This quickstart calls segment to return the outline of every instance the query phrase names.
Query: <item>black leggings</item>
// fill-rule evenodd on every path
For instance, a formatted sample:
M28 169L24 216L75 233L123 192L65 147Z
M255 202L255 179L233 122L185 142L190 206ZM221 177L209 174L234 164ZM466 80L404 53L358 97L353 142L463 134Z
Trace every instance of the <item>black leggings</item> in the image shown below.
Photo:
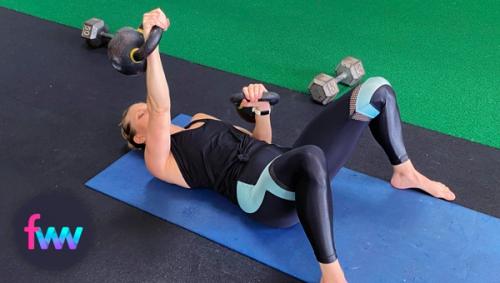
M264 166L274 158L269 167L269 173L274 181L285 190L295 192L295 201L287 200L266 192L262 203L256 212L249 214L255 219L265 224L277 227L288 227L300 221L311 244L318 261L322 263L331 263L337 259L333 235L333 218L332 195L330 182L351 155L364 129L369 126L374 137L384 150L393 165L400 164L408 159L402 137L400 116L393 89L388 85L382 85L375 90L369 102L379 113L376 117L371 118L357 112L355 107L358 93L360 87L355 88L337 100L330 104L309 123L295 142L292 148L283 148L275 145L261 149L251 158L240 176L240 180L254 184L259 177Z

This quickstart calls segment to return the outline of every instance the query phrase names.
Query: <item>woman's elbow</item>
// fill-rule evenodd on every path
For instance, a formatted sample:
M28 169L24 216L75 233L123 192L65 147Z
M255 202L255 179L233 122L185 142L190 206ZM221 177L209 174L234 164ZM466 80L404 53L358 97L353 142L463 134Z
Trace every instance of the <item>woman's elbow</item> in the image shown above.
M161 178L162 172L162 170L159 166L153 165L146 163L146 167L148 171L153 177L157 178Z
M263 137L259 140L261 140L269 144L273 143L272 142L272 137L271 135L267 135Z
M150 174L155 177L161 179L162 179L165 173L166 167L166 159L148 160L146 157L145 161L146 167Z
M267 143L270 144L272 143L272 137L271 135L259 136L253 135L253 137L259 140Z

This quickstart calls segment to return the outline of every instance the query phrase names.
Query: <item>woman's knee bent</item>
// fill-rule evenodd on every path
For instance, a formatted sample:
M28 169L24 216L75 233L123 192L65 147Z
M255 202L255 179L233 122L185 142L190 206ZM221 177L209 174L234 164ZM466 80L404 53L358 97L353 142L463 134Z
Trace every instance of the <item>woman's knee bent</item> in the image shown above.
M356 88L353 92L350 103L350 115L353 120L369 121L377 117L386 105L387 104L391 104L396 105L396 100L395 93L390 83L384 77L372 77Z

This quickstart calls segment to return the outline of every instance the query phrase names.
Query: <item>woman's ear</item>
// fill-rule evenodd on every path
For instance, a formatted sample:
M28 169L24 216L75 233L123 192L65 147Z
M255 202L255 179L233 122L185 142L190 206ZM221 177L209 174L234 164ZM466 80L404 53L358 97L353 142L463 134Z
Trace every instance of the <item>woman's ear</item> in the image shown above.
M144 135L136 134L133 138L134 142L138 144L144 144L146 139Z

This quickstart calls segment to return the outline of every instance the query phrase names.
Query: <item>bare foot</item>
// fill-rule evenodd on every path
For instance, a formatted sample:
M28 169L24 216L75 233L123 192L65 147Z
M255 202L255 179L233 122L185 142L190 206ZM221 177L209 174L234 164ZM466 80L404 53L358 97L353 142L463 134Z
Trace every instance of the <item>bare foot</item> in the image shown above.
M398 189L406 189L417 188L422 190L437 198L441 198L446 200L451 201L455 199L455 194L445 185L439 182L434 181L430 179L423 175L414 168L410 160L409 160L401 164L393 166L394 172L390 182L392 186Z

